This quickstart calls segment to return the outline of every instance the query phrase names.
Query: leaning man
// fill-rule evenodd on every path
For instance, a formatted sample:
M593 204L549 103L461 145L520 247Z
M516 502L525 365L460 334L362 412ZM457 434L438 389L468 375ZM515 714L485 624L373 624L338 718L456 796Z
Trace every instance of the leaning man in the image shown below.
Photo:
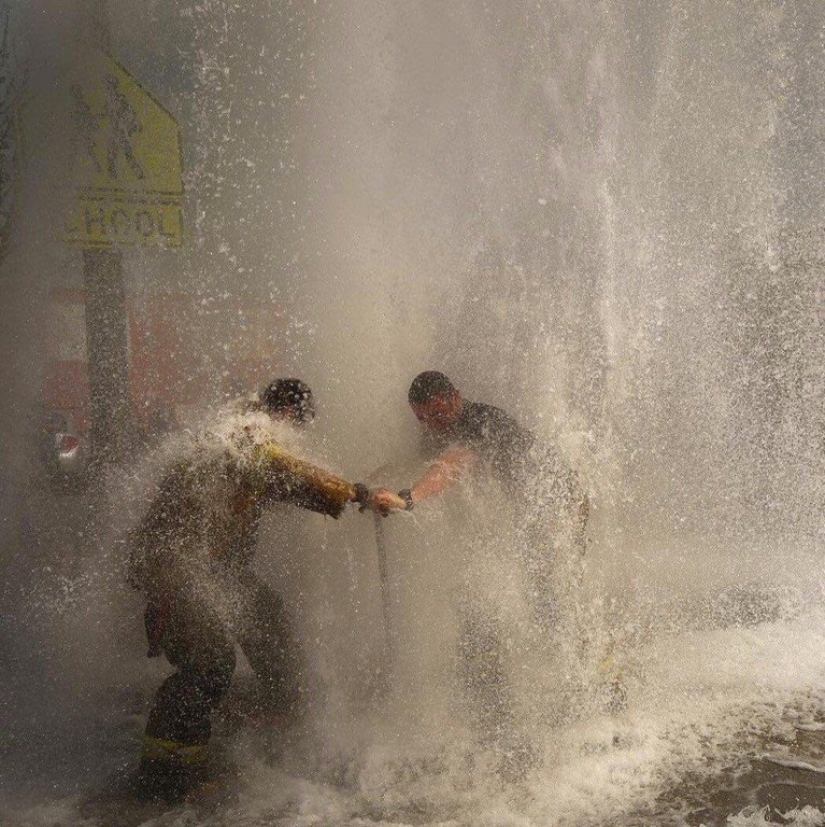
M164 654L176 669L157 691L146 725L137 789L141 797L177 800L206 779L211 714L228 690L236 664L235 643L239 644L258 680L262 701L269 713L289 719L300 712L302 696L301 654L280 597L253 572L253 556L264 506L282 501L336 518L356 496L355 485L290 453L286 447L315 415L311 390L298 379L277 379L267 386L244 410L228 416L200 438L168 471L142 520L131 536L130 583L144 594L148 602L145 616L150 656Z
M565 462L554 447L539 440L502 409L464 398L446 375L437 371L427 371L416 376L408 390L408 403L424 430L424 450L432 456L432 461L421 477L408 488L397 493L384 489L372 493L370 505L382 514L394 510L410 510L424 500L440 494L461 479L473 473L488 473L499 482L516 507L521 536L517 540L524 562L528 598L539 626L548 629L554 626L558 613L553 574L560 554L580 553L583 549L589 506L576 474Z

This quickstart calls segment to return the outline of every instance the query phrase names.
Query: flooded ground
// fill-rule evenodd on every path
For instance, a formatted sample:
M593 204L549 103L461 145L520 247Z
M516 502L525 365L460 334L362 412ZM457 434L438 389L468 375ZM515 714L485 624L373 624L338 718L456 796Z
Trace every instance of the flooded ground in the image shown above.
M89 571L78 578L66 556L66 570L38 571L31 609L5 621L10 640L22 631L12 625L25 622L29 647L15 652L4 708L0 806L3 827L191 827L343 825L398 825L468 827L479 825L688 826L818 825L825 823L825 612L813 599L781 606L749 591L719 593L716 614L681 600L681 624L655 621L658 632L646 633L630 646L616 648L613 675L621 676L623 709L594 706L592 687L566 688L568 699L546 697L549 713L529 732L538 760L515 779L501 774L498 753L480 744L444 699L443 689L423 676L417 693L400 673L387 694L345 701L331 696L300 734L286 738L260 721L243 718L244 692L251 678L244 665L216 723L215 753L220 779L198 797L176 807L138 804L123 791L139 754L139 739L153 692L169 666L144 659L137 621L140 601L117 604L119 652L88 650L88 663L67 668L61 641L76 653L82 624L100 616L86 597L108 593ZM592 673L594 686L606 676Z
M5 182L22 182L12 210L21 214L2 257L4 367L0 579L0 827L547 827L825 825L825 612L822 543L825 318L822 154L823 4L815 0L735 2L398 2L320 3L25 0L11 3L24 34L9 66L24 83L27 114L7 105L5 135L22 113L22 146L2 149ZM518 549L502 538L499 509L454 502L388 520L390 631L383 627L374 522L356 514L295 524L278 511L257 556L264 571L297 608L320 688L308 726L290 739L225 707L214 744L226 781L204 797L172 808L137 806L120 792L135 764L150 702L169 666L145 658L140 597L125 586L120 532L141 508L140 462L134 453L120 470L128 480L108 491L111 521L90 521L90 494L40 485L22 430L50 375L75 408L91 405L83 377L104 359L83 295L97 255L62 238L68 209L84 205L90 180L117 160L136 206L144 203L132 149L157 157L150 119L124 105L123 90L141 88L167 112L178 136L184 234L171 247L113 245L125 293L97 329L114 331L134 376L119 389L141 415L163 397L187 429L206 411L281 374L305 377L316 392L324 456L354 482L410 450L418 436L406 393L418 370L445 370L468 398L501 406L570 461L593 499L593 540L582 577L568 577L562 655L524 631ZM469 593L497 599L527 762L508 773L507 744L489 747L456 690L456 627ZM100 48L119 62L108 101L73 84L74 70ZM388 638L397 648L392 673L381 660ZM125 305L133 312L130 341L121 341ZM117 400L97 398L95 412L108 418ZM416 479L410 471L392 484L402 490ZM86 229L103 226L86 210Z

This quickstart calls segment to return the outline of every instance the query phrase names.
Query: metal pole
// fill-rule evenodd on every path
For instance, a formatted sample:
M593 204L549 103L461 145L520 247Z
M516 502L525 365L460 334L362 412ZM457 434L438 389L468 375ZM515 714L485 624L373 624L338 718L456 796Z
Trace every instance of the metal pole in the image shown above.
M90 394L90 425L89 432L94 476L99 477L104 465L117 463L125 458L130 424L127 342L127 318L121 252L115 248L84 248L84 276L88 371Z
M92 33L92 37L96 45L105 52L109 52L110 48L110 33L107 4L107 0L87 0L88 8L88 14L91 19L91 24L90 29Z
M387 548L383 522L385 518L377 513L373 513L377 554L377 558L381 592L384 634L384 645L382 675L381 683L383 691L389 691L389 677L395 661L395 638L393 632L391 613L391 597L388 571Z
M116 246L84 248L84 283L86 312L87 358L90 392L90 436L93 478L100 480L105 465L120 462L125 456L130 427L126 295L121 252ZM110 41L106 0L89 0L90 27L97 47L108 52Z

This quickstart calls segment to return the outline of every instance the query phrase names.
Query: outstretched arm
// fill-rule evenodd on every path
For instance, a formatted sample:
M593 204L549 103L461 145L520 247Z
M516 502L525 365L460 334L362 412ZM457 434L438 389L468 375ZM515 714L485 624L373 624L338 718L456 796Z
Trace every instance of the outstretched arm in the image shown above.
M441 493L464 475L476 463L477 455L473 449L464 446L450 448L440 455L415 484L408 491L407 499L384 488L372 493L370 505L377 512L386 513L392 510L408 510L419 501Z
M268 492L272 499L289 502L301 507L337 518L343 511L347 503L356 500L358 495L355 486L346 480L318 466L293 456L273 442L260 446L259 453L268 482Z
M473 449L466 447L449 448L435 461L412 487L410 491L414 502L439 494L444 491L471 469L476 460L476 454Z

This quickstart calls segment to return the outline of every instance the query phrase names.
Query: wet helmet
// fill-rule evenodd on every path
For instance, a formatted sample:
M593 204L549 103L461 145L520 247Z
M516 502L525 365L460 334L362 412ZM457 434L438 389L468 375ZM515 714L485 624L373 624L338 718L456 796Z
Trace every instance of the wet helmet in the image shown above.
M315 415L315 411L311 388L300 380L293 378L283 378L274 380L259 391L259 401L263 410L270 414L290 411L296 420L302 422L311 422Z

